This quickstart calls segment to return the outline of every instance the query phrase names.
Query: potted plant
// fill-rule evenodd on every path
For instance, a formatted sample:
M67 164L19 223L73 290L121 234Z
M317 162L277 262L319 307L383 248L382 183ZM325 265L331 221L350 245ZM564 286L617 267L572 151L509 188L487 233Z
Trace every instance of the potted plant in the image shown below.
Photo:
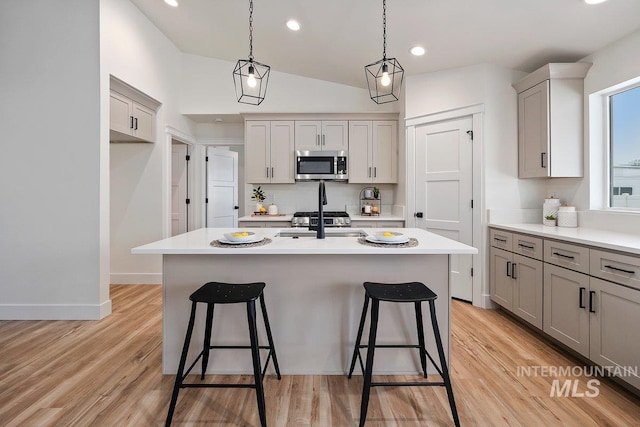
M373 197L376 199L378 199L380 194L380 192L379 188L375 187L373 189Z
M258 187L253 189L253 195L251 196L251 200L255 200L256 201L256 205L255 212L265 212L266 210L262 204L266 198L266 197L263 191L259 185Z
M548 226L556 226L556 218L552 215L548 215L544 217L543 221L543 225Z

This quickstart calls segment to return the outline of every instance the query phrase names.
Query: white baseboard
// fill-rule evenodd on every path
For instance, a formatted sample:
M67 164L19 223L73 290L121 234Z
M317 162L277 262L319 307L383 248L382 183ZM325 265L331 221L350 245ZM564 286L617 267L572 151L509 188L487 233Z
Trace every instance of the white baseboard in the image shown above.
M111 313L111 299L99 304L0 304L0 320L99 320L105 317Z
M142 284L157 285L162 284L162 273L110 273L110 284Z
M473 305L481 308L488 309L495 309L499 306L498 305L494 303L491 299L489 294L482 294L481 299L477 305L474 301Z

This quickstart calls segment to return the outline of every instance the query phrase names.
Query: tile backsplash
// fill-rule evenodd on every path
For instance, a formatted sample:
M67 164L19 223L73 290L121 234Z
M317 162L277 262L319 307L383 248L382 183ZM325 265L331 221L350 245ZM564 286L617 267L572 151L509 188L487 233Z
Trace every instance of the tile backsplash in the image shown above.
M295 184L259 184L266 196L265 204L276 203L279 213L293 213L297 211L314 211L318 209L318 182L300 182ZM352 184L336 182L326 182L326 192L328 204L325 206L325 210L354 212L358 210L360 193L363 188L371 186L364 184ZM395 200L395 193L396 185L388 184L375 184L380 189L382 212L390 212ZM245 214L250 215L255 206L255 202L250 199L253 189L259 185L246 185L245 192L246 196L245 205Z

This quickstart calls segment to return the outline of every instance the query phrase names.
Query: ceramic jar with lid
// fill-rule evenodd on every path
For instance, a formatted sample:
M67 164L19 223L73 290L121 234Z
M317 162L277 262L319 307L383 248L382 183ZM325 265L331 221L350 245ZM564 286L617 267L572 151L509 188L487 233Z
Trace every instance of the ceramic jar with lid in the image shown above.
M557 226L562 227L577 227L577 213L575 207L571 206L561 206L558 208L557 221Z

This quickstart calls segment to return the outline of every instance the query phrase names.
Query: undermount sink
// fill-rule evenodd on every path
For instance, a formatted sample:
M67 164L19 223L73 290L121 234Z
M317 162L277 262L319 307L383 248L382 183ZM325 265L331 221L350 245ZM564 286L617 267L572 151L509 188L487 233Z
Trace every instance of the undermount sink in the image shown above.
M351 229L325 229L325 237L366 237L368 234L362 230L358 229L353 230ZM299 230L293 229L295 230L283 230L276 234L275 237L291 237L295 238L304 237L316 237L317 234L316 231L304 229Z

